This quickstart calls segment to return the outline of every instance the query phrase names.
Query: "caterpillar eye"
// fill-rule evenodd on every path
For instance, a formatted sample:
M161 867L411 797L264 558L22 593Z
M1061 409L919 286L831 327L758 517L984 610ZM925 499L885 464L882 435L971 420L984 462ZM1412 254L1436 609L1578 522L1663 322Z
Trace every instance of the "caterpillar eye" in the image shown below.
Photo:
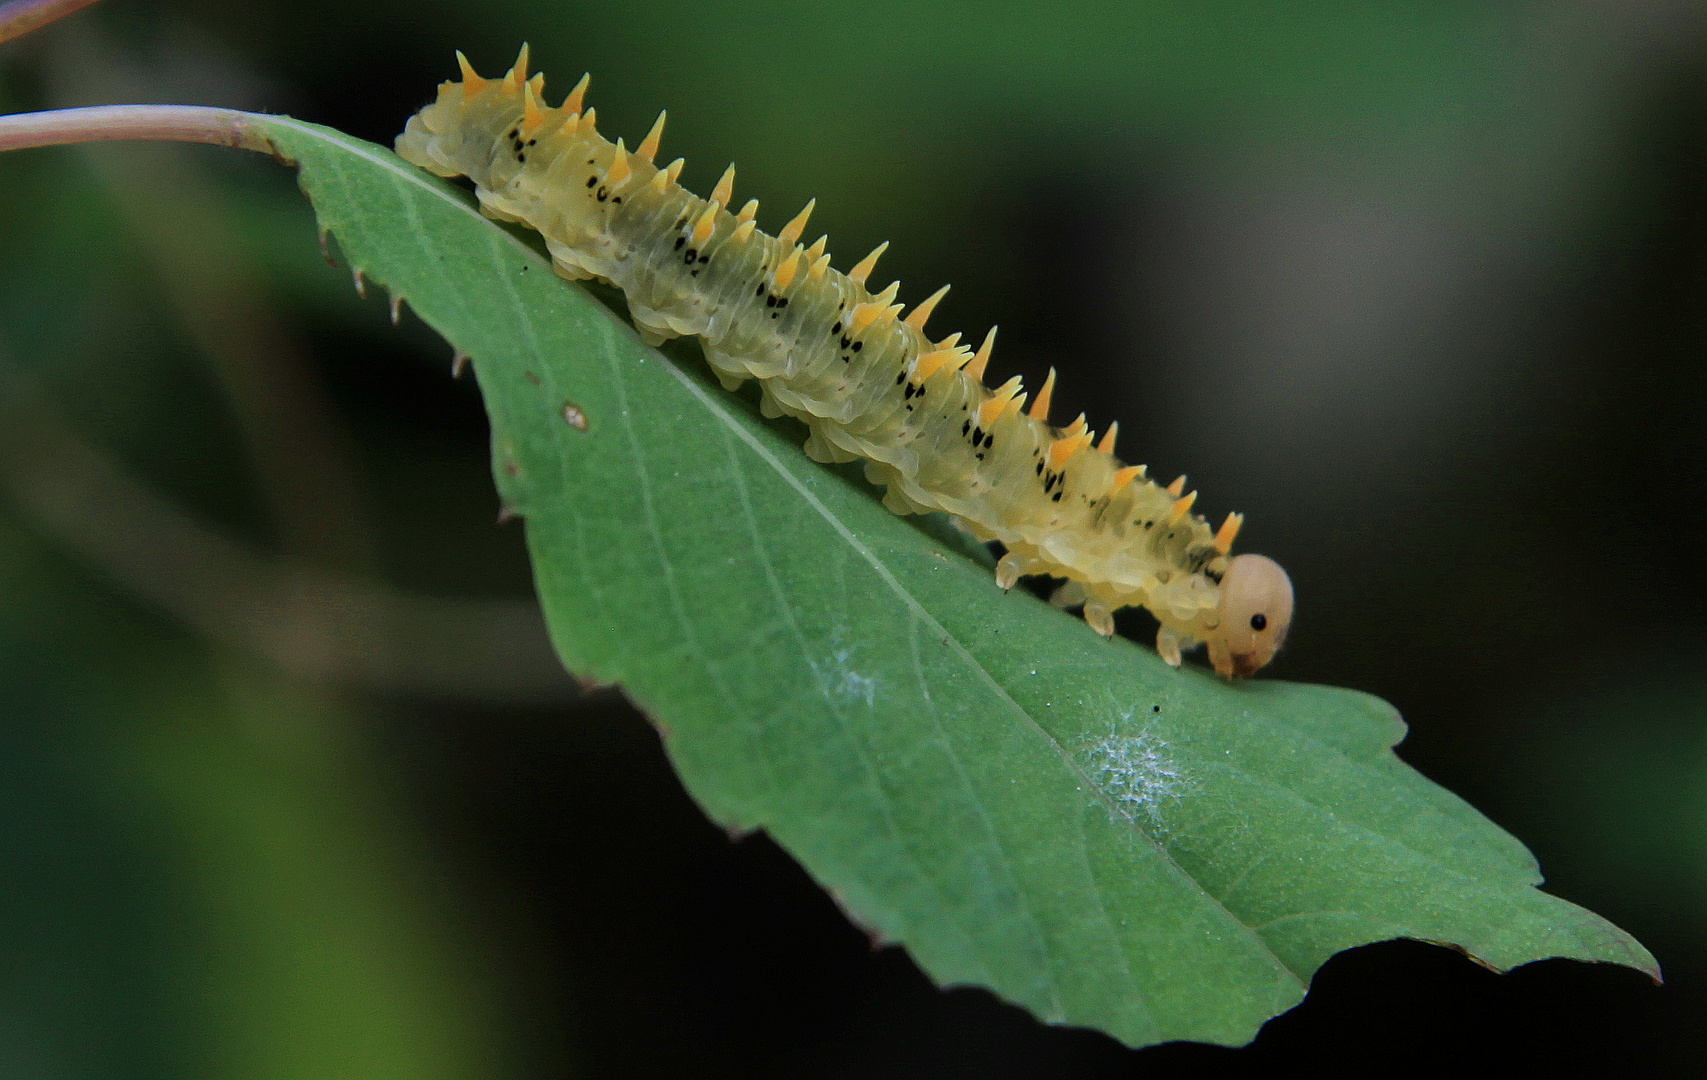
M1293 590L1287 573L1273 560L1261 555L1243 554L1231 559L1220 584L1219 623L1222 629L1210 642L1210 658L1218 673L1227 678L1248 677L1267 664L1280 649L1288 630L1293 609Z

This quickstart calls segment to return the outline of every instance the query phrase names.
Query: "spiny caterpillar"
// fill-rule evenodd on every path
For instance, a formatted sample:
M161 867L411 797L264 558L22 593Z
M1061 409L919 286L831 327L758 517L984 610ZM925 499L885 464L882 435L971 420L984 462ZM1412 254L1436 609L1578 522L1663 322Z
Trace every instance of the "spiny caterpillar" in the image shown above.
M864 461L867 478L885 488L884 505L898 514L946 511L979 539L1004 544L995 579L1006 590L1025 574L1065 578L1053 601L1064 608L1083 604L1084 619L1103 636L1114 633L1113 611L1141 604L1158 618L1157 650L1176 667L1182 650L1202 642L1222 677L1249 676L1273 658L1286 633L1294 604L1289 579L1276 562L1258 554L1228 555L1243 516L1231 513L1217 531L1191 511L1197 492L1183 493L1184 476L1163 488L1112 456L1117 424L1098 442L1082 415L1065 429L1047 424L1054 371L1028 408L1018 376L991 391L982 385L996 330L974 351L955 334L933 342L923 331L946 286L903 316L896 282L874 295L866 284L886 243L845 273L831 269L826 237L800 245L813 202L772 238L756 228L756 199L732 213L733 166L704 200L677 184L683 161L655 166L665 115L633 151L600 136L593 108L583 110L586 76L556 109L543 104L543 75L528 76L527 47L503 79L485 80L457 53L463 79L441 84L436 101L411 118L395 146L401 158L444 177L468 176L488 217L527 224L542 234L559 273L570 278L599 278L623 290L638 331L653 345L678 335L700 335L704 354L726 389L757 378L766 416L795 416L810 428L805 451L818 462Z

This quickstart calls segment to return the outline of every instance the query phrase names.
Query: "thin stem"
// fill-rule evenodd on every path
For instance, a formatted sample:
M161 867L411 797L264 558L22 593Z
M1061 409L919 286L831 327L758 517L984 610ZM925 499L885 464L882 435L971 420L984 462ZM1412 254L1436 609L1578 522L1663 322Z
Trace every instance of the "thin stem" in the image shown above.
M0 4L0 42L20 37L53 21L91 4L97 0L12 0Z
M139 140L196 142L277 154L255 121L262 119L259 115L221 108L174 105L111 105L0 116L0 151L89 142Z

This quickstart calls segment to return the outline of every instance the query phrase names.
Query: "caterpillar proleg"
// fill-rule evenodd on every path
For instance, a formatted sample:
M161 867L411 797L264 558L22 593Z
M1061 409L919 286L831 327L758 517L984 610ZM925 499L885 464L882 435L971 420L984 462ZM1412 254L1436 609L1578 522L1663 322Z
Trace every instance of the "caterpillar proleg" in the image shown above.
M1099 440L1081 416L1062 429L1048 424L1054 372L1029 404L1017 377L992 390L983 385L996 331L973 350L956 333L933 341L925 325L946 287L904 314L896 283L874 294L866 284L885 245L844 273L831 268L825 239L801 245L812 203L772 237L756 227L756 200L734 210L732 167L704 200L677 183L682 163L656 164L664 116L633 151L598 134L594 109L583 108L587 77L554 109L542 100L544 75L529 76L525 45L515 65L500 79L481 78L459 52L462 79L443 83L434 102L411 118L395 146L400 157L442 176L468 176L487 216L526 224L542 233L558 271L569 278L599 278L622 289L639 332L653 344L682 334L700 336L706 359L727 389L757 379L765 414L797 417L809 427L805 452L824 463L863 460L867 478L885 489L884 504L898 514L945 511L980 539L1005 545L995 576L1005 590L1026 574L1065 578L1055 602L1083 608L1085 620L1103 635L1112 635L1114 611L1142 605L1157 618L1159 655L1177 667L1183 650L1201 642L1223 677L1249 676L1273 658L1287 632L1294 600L1286 572L1264 555L1229 555L1243 516L1230 513L1218 530L1192 511L1197 492L1185 493L1183 476L1164 488L1113 456L1115 427Z

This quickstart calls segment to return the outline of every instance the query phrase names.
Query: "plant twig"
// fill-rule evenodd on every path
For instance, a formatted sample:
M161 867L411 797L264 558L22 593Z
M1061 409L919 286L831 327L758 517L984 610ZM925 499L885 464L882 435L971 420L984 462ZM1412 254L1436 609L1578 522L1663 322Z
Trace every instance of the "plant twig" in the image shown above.
M57 19L91 4L97 0L12 0L0 4L0 42L23 36Z
M0 151L101 141L157 140L206 143L278 155L255 121L261 119L258 115L230 109L177 105L111 105L0 116Z

